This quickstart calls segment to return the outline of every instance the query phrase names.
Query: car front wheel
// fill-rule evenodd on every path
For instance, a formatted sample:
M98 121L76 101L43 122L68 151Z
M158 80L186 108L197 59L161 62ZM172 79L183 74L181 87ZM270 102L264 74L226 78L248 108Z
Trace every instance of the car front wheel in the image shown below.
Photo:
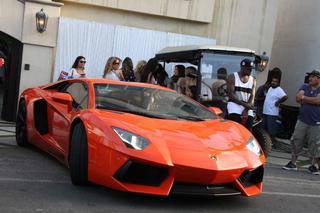
M27 137L27 122L26 117L27 119L26 103L24 99L21 99L19 103L19 104L16 121L16 141L19 146L25 146L28 144Z
M81 123L77 123L74 128L72 134L71 144L70 155L70 160L69 162L71 178L72 183L76 185L83 185L87 184L88 180L88 146L86 132L83 124Z

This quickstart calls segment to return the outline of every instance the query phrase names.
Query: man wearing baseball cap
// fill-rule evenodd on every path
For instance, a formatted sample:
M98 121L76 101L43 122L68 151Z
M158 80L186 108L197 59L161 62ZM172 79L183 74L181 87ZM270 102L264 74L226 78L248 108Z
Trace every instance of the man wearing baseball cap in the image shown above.
M291 143L292 145L292 156L291 160L288 164L283 167L283 169L288 170L297 170L296 162L299 154L301 153L304 145L304 141L306 140L308 144L308 148L311 155L311 165L308 169L309 172L316 175L320 175L319 167L320 167L320 70L314 70L308 74L307 72L309 83L307 84L303 84L298 93L296 97L296 101L301 104L298 120L294 131ZM317 169L316 164L319 164Z
M228 76L227 84L227 88L229 97L229 101L227 106L228 112L228 119L241 123L248 129L251 131L253 122L253 103L255 91L256 84L256 80L251 76L251 72L254 66L253 61L247 58L240 61L240 71L232 74Z

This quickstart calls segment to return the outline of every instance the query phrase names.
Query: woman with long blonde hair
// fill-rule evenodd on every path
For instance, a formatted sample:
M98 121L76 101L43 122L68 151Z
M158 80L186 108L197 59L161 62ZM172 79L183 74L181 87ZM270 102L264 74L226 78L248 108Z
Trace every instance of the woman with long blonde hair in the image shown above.
M111 80L118 80L123 81L124 79L124 77L121 70L119 69L120 67L121 59L117 57L110 57L107 61L106 65L105 66L103 77L104 78Z

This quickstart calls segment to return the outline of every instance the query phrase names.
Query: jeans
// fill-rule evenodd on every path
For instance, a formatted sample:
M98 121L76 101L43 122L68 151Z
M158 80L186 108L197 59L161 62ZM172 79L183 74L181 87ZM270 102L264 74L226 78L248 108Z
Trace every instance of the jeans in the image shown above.
M278 116L269 115L263 114L263 125L264 127L270 135L271 137L275 137L278 132L280 128L276 121L277 121L278 117Z

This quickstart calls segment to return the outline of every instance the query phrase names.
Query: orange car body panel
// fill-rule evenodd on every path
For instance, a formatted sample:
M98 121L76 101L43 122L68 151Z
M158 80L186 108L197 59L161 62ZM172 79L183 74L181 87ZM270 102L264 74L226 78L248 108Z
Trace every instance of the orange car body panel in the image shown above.
M128 113L122 113L111 111L95 109L95 103L93 83L107 83L145 87L168 90L169 89L154 85L148 84L110 81L103 79L73 79L68 81L72 82L81 81L88 85L89 91L88 109L75 112L70 110L66 104L60 103L53 98L57 92L53 90L45 90L49 86L54 85L55 83L40 87L26 90L20 96L26 100L27 108L27 129L28 141L44 150L68 166L69 151L72 123L79 118L85 127L88 143L88 178L92 182L115 189L125 191L161 195L168 195L175 182L209 185L217 185L227 183L233 183L244 196L258 195L262 190L262 183L247 187L243 186L239 181L239 176L245 171L265 165L265 155L258 156L246 148L246 142L253 135L242 126L236 123L219 118L212 120L198 122L182 120L169 120L150 118ZM149 186L126 183L118 181L113 175L129 160L168 169L168 175L160 186ZM146 138L152 143L142 151L127 148L111 127L121 128ZM33 103L40 99L46 100L47 105L48 123L49 133L42 135L36 131L33 114L34 108Z

